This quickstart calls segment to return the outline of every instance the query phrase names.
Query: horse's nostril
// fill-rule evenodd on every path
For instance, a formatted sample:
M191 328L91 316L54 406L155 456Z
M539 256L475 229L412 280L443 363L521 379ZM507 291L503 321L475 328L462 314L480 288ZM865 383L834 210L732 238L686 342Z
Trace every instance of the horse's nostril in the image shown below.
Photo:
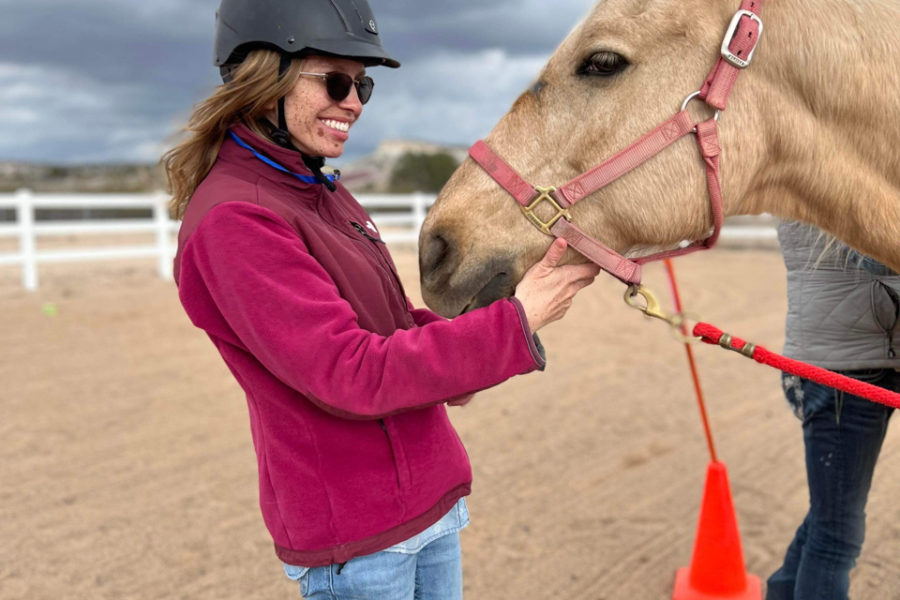
M440 235L429 235L423 241L420 253L420 274L424 278L438 271L452 253L452 246L445 238Z

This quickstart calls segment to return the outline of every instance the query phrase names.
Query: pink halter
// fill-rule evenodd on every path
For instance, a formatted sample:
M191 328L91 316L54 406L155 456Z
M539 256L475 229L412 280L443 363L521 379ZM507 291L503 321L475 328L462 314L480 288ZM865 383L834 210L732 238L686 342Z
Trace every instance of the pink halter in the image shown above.
M763 28L759 15L761 0L742 0L741 8L733 17L723 40L720 56L701 89L687 97L679 112L625 149L559 188L532 186L483 141L476 142L469 150L469 155L520 204L524 215L545 234L563 238L584 256L621 281L636 285L641 282L641 265L649 261L662 259L710 248L715 244L722 226L723 216L719 161L720 149L716 120L720 111L725 109L726 102L740 70L749 65ZM713 230L710 236L687 246L631 260L626 258L587 234L572 222L569 207L645 162L688 133L695 133L700 151L706 166ZM686 110L687 104L697 96L717 111L715 116L705 121L695 123ZM533 209L547 201L556 212L549 220L543 222Z

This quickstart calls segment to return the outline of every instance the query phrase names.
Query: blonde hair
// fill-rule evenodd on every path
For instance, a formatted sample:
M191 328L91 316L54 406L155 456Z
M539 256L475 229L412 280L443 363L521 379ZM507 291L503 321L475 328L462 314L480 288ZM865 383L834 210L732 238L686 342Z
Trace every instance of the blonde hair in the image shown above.
M229 127L242 120L259 135L269 138L258 121L278 99L287 95L295 85L302 67L302 61L298 59L293 60L283 77L279 78L280 53L272 50L258 49L250 52L245 60L231 71L232 80L218 87L210 97L196 105L183 132L187 137L161 157L168 181L168 191L172 196L170 207L177 219L182 217L193 193L212 168Z

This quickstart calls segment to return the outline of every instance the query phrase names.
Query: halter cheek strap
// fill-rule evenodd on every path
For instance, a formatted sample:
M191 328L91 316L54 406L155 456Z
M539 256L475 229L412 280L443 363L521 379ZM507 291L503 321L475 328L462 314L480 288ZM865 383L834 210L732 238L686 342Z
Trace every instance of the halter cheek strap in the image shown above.
M686 111L682 111L621 152L558 189L532 187L483 141L475 142L468 154L519 203L525 216L546 234L565 239L567 243L587 258L624 283L639 284L641 280L641 265L652 260L668 258L712 247L718 238L723 220L722 198L719 171L719 158L720 150L715 119L695 124ZM682 137L694 131L706 166L713 230L709 237L684 247L630 260L584 232L574 223L568 209L576 202L600 189L648 160ZM557 211L549 220L543 221L534 213L535 209L546 201Z
M720 180L719 156L721 152L716 121L720 110L724 108L739 71L750 63L762 30L762 24L758 16L761 0L743 0L739 11L734 16L723 41L720 56L701 90L692 94L685 100L681 111L617 154L559 188L532 186L483 141L475 142L468 154L504 189L518 202L526 218L546 234L563 238L584 256L618 279L629 284L639 284L641 280L641 265L649 261L667 258L713 247L718 238L724 218ZM685 246L632 260L628 259L584 232L573 223L569 208L575 203L599 190L647 161L690 132L694 134L705 165L710 201L712 232L708 237ZM717 110L715 117L696 123L685 109L690 100L698 97ZM547 202L556 212L545 222L535 212L535 208Z
M560 191L552 188L537 191L484 142L480 140L470 148L469 155L519 203L527 218L546 234L566 239L567 243L604 270L627 283L640 283L641 271L640 265L627 259L585 233L576 225L572 223L568 208L572 203L562 197ZM544 222L533 211L546 200L557 210L556 215Z

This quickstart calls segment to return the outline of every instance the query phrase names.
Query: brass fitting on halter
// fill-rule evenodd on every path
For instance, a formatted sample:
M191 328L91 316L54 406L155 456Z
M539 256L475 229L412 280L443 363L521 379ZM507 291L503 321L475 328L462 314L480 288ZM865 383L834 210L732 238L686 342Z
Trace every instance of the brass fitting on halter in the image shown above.
M562 207L553 194L556 190L555 186L546 187L534 186L539 195L527 205L520 205L521 210L527 219L545 234L552 236L551 228L561 217L571 222L572 218L568 209ZM547 222L543 221L540 217L535 214L534 210L544 201L549 202L552 207L556 212Z
M686 317L684 313L669 314L663 311L659 302L652 291L642 285L629 285L624 296L626 304L643 312L646 316L661 320L669 324L674 337L685 344L700 341L699 337L688 335L685 325ZM643 298L643 305L637 298Z

